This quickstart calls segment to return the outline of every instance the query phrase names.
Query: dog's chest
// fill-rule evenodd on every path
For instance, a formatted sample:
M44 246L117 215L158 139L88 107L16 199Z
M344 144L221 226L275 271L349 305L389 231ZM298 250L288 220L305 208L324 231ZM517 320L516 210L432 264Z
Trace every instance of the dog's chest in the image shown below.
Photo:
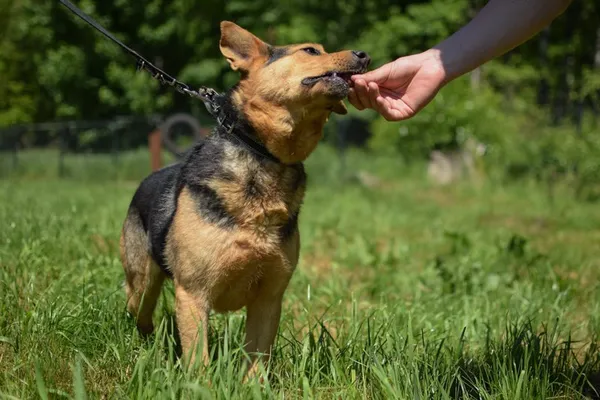
M293 272L297 261L298 247L297 219L305 189L305 174L302 165L287 166L273 163L263 163L225 151L216 169L212 173L199 176L195 183L188 183L179 195L177 210L169 236L167 256L175 277L178 281L187 281L204 288L215 308L221 310L235 310L245 305L261 291L268 287L276 287L278 282L286 282Z
M188 188L184 188L178 199L178 207L168 239L167 256L176 280L190 283L206 293L213 307L219 311L237 310L250 302L262 291L269 290L276 292L280 282L287 282L295 268L298 252L298 235L295 230L286 238L281 235L281 227L285 219L283 209L288 209L288 203L281 200L266 201L260 206L261 211L251 217L246 216L245 223L237 222L233 227L226 227L210 222L198 212L198 203Z
M285 230L287 225L294 223L303 199L305 184L305 175L302 166L291 166L273 165L266 167L256 162L245 162L233 159L224 164L222 173L208 181L208 186L215 191L225 211L238 230L244 231L248 235L254 236L257 241L271 241L278 242Z

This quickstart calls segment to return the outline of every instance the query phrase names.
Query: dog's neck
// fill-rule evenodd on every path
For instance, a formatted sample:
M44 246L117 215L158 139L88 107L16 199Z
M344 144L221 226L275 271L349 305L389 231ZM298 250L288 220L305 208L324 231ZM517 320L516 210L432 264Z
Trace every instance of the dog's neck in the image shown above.
M274 105L257 96L242 99L235 87L224 99L222 105L226 118L235 123L234 130L252 136L265 147L268 152L283 164L295 164L303 161L307 158L317 145L322 136L324 125L330 114L329 110L322 109L318 111L312 110L308 107L298 107L299 112L293 113L286 107Z
M282 163L279 159L271 153L259 139L255 129L251 125L244 116L232 103L229 95L216 98L220 109L217 117L219 125L217 130L223 138L240 146L261 159L266 159L276 163Z

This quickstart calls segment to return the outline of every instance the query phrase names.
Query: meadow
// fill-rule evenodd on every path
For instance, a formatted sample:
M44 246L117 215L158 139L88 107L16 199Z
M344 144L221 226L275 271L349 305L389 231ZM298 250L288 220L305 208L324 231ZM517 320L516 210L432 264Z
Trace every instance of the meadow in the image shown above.
M9 158L1 159L0 202L0 399L98 398L171 399L189 398L370 399L548 399L597 398L600 387L600 356L598 349L600 326L600 213L597 204L577 201L567 187L556 187L550 200L545 188L526 180L507 182L495 179L443 188L427 183L423 165L406 165L395 159L357 151L349 154L344 168L333 149L323 145L308 161L309 185L300 220L302 247L300 263L285 296L281 326L265 383L241 383L244 312L211 316L213 363L201 374L180 369L177 330L173 319L173 284L167 284L155 316L156 333L149 338L141 337L125 311L123 275L118 255L118 238L126 209L139 180L149 171L145 152L123 153L117 161L107 156L67 156L65 178L56 177L57 154L45 152L22 153L17 169L12 171ZM376 186L366 188L351 176L360 169L380 178Z

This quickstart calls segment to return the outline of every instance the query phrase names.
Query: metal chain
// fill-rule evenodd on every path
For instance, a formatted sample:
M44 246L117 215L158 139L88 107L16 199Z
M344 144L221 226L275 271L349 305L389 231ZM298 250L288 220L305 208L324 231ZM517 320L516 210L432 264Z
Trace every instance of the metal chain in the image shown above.
M145 70L150 73L153 78L158 80L161 84L173 87L179 92L201 100L211 115L215 116L216 118L221 108L216 104L215 99L219 94L214 89L202 86L197 91L192 89L186 84L172 77L167 75L162 71L151 64L138 57L136 66L138 71Z

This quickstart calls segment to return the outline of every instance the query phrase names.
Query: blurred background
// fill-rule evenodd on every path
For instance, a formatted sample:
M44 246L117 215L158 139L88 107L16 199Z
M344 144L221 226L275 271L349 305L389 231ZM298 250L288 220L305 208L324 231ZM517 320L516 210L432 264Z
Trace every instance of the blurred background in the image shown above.
M597 133L600 108L600 4L593 0L575 1L559 19L528 43L447 86L416 118L400 123L390 123L368 111L331 119L324 141L342 156L349 147L370 153L370 157L391 158L406 171L419 171L438 185L476 176L499 180L531 179L550 184L566 182L582 200L600 199L600 137ZM133 59L54 0L0 0L0 176L47 175L76 178L97 157L111 157L112 172L101 171L116 179L124 176L136 179L148 172L148 136L175 114L185 114L184 120L169 120L171 142L162 140L166 158L176 158L176 153L206 133L213 123L201 103L161 86L146 73L137 73ZM159 0L143 2L82 0L75 3L123 41L170 74L191 85L207 85L222 91L235 83L238 75L230 70L218 50L219 21L232 20L274 45L311 41L323 43L327 50L362 49L371 54L373 68L396 58L428 49L461 27L486 3L480 0L426 1L354 0L223 1ZM349 172L364 178L360 171Z

